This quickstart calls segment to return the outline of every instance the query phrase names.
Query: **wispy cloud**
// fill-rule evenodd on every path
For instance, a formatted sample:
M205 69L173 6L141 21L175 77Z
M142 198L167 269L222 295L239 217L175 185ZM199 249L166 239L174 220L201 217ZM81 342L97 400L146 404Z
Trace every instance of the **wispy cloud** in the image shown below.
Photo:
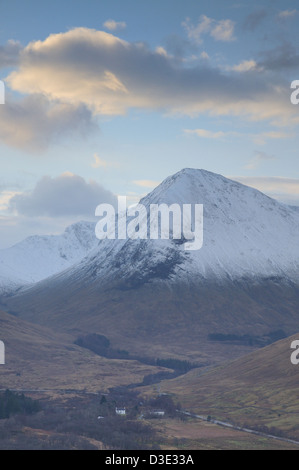
M291 133L287 133L279 131L266 131L268 132L264 132L253 134L252 135L252 139L256 144L261 145L265 145L268 140L275 139L284 139L292 137Z
M188 17L182 24L187 32L188 38L195 42L199 44L202 43L204 35L209 35L217 41L221 41L228 42L235 40L234 33L234 28L235 24L231 19L216 20L205 15L201 15L199 19L197 24L193 24Z
M100 168L98 167L107 168L108 166L108 162L100 158L96 152L93 156L93 162L91 164L92 167L95 168Z
M141 187L145 188L149 188L152 189L156 187L160 184L160 182L152 180L134 180L133 183L134 184Z
M227 42L233 41L237 38L234 37L234 28L235 24L232 20L228 19L224 20L221 20L217 22L216 23L212 28L210 33L213 38L218 41L222 41Z
M108 169L109 168L118 168L119 166L118 162L105 160L102 158L96 153L94 153L93 156L93 162L91 163L91 167L96 168Z
M294 9L292 10L284 10L279 12L277 16L278 16L279 19L287 19L295 16L298 12L298 10Z
M218 139L230 134L231 133L226 133L222 131L219 131L215 132L204 129L184 129L184 133L187 134L192 134L202 138L213 139Z
M246 138L252 140L256 144L261 145L265 145L268 140L275 139L282 139L289 138L293 135L284 132L275 130L262 132L258 133L244 133L236 131L212 131L204 129L184 129L184 133L188 135L194 135L201 138L210 139L220 139L230 137L235 137Z
M246 72L253 71L257 70L258 68L257 64L255 60L251 59L252 60L245 60L236 65L227 68L230 70L242 73Z
M259 167L260 164L264 161L274 160L276 157L272 155L267 154L266 152L260 151L256 151L254 156L250 161L245 167L245 168L249 170L253 170Z
M109 19L103 23L103 26L110 31L115 31L125 29L127 25L126 24L125 22L121 21L116 21L112 19Z

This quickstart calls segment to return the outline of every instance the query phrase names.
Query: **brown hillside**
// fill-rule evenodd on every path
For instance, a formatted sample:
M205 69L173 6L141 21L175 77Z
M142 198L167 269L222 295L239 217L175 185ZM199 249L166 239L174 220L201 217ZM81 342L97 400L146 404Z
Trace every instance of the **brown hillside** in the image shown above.
M291 351L290 346L292 341L299 338L299 334L293 336L275 343L201 375L199 369L191 371L187 374L170 381L164 382L161 391L175 394L181 402L184 408L202 415L210 415L220 420L232 422L242 426L256 428L267 426L270 430L281 431L286 435L299 439L299 365L293 365L290 360Z

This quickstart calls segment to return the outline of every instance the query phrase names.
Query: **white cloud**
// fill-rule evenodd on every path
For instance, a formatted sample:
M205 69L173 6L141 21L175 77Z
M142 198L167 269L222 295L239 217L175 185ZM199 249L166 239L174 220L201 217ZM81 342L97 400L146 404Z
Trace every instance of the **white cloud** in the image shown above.
M92 217L98 204L105 203L116 204L116 197L110 192L93 180L87 182L80 176L67 172L55 178L49 176L45 176L37 182L35 188L31 191L15 195L10 199L9 204L10 209L19 215L29 217L64 217L77 216Z
M231 20L229 19L225 19L227 20L221 20L218 22L216 22L216 24L211 30L211 35L215 40L229 42L235 40L234 33L234 27L235 23Z
M36 93L38 83L39 91L51 99L75 106L82 102L95 114L123 114L130 108L159 109L174 113L182 113L193 115L203 112L219 115L232 114L264 119L295 114L295 110L289 106L289 90L275 88L276 83L268 81L257 75L254 81L239 74L224 74L218 69L206 65L185 68L174 66L171 59L159 53L150 51L144 44L131 44L108 33L82 28L78 28L64 33L51 35L44 41L33 42L26 47L21 55L20 67L9 75L7 82L13 89L23 93Z
M114 168L118 168L119 166L118 162L113 161L109 161L105 160L102 158L96 153L94 153L93 158L93 162L91 163L91 167L96 168L102 168L106 169L109 167Z
M205 15L201 15L199 20L197 24L195 25L192 24L190 18L186 18L186 19L182 24L185 28L187 32L189 38L197 43L202 43L202 36L205 34L210 33L212 25L213 20Z
M245 60L240 63L229 68L229 70L232 70L237 72L241 72L241 73L259 69L258 68L257 63L253 60Z
M206 51L202 51L200 55L200 58L204 60L209 60L210 57L209 56L207 52Z
M281 19L286 19L292 17L296 15L298 11L295 9L291 10L284 10L279 12L277 16Z
M125 108L122 103L128 95L128 91L121 79L117 77L119 67L121 67L121 56L129 50L129 44L109 33L82 28L77 28L66 33L50 35L45 41L32 42L22 51L19 69L11 73L6 80L10 87L14 90L29 94L39 92L45 95L52 100L56 100L76 106L83 102L91 111L100 114L121 114L125 112Z
M192 130L190 129L186 129L183 131L187 134L194 134L199 137L203 138L212 139L218 139L223 137L227 134L225 132L219 131L215 132L203 129L194 129Z
M110 31L115 31L123 29L125 29L127 25L126 24L125 22L118 22L112 19L109 19L103 23L103 26Z
M194 116L204 112L214 116L224 115L240 116L246 119L274 121L278 125L289 125L298 121L298 112L289 102L289 87L282 80L280 75L275 76L269 81L267 76L253 71L249 74L239 72L243 66L245 69L254 64L241 64L238 71L224 71L211 65L209 61L203 61L199 64L185 66L183 62L179 64L161 50L152 51L144 44L127 42L110 33L84 28L76 28L65 33L53 34L44 40L30 43L19 53L19 66L6 78L6 83L15 91L28 95L18 101L14 101L8 96L7 105L0 107L0 138L4 143L31 151L46 149L48 145L60 138L73 132L84 134L96 128L95 117L102 115L123 115L131 108ZM202 22L199 34L207 30L211 21L206 17Z
M166 50L162 46L158 46L156 49L156 53L157 53L165 57L169 56L168 55Z
M96 152L93 156L94 161L93 162L91 165L93 168L98 168L100 167L107 168L108 164L108 162L100 158Z

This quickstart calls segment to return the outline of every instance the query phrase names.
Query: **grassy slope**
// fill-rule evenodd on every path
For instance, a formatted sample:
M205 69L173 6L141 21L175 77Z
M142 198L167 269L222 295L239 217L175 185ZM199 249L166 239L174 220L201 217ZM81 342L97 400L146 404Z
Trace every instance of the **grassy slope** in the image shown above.
M299 334L277 342L265 348L256 351L246 356L200 375L199 369L192 370L187 374L170 381L165 381L161 387L162 392L174 393L181 403L183 407L203 415L210 415L216 418L242 425L246 425L255 428L263 425L276 428L299 440L299 365L293 365L290 361L291 350L290 345L293 339L299 339Z
M163 368L147 366L136 361L114 360L103 358L95 355L89 351L73 344L73 338L69 335L55 332L50 329L26 322L0 311L0 339L5 342L6 352L6 364L0 366L0 388L33 389L71 389L93 391L104 391L111 387L119 385L140 382L144 375L157 372Z
M165 285L158 286L149 284L125 290L122 286L102 290L100 284L88 285L81 283L61 284L53 282L48 284L42 283L16 297L3 300L6 311L17 313L21 318L57 329L62 329L76 335L81 331L98 332L103 334L111 340L113 347L124 349L143 356L168 357L172 355L186 360L214 363L239 357L254 349L243 345L216 344L207 340L209 333L253 334L258 335L283 328L289 336L297 331L298 319L299 290L280 286L273 282L269 282L262 286L230 285L220 287L215 285L201 285L190 287L179 285L172 291Z
M167 419L151 420L151 424L160 436L161 440L159 443L162 449L197 450L276 450L299 449L296 445L242 432L202 421L198 419L189 418L185 421Z

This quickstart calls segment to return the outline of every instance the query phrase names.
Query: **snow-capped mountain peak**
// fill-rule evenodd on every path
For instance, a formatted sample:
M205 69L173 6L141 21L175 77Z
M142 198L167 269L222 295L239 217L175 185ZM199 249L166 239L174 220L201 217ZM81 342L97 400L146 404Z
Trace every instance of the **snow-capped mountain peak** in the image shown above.
M0 254L0 283L1 276L18 283L36 282L54 274L57 282L103 284L122 282L131 286L162 281L172 284L178 282L198 283L202 280L216 280L220 282L231 280L268 278L275 277L299 283L299 212L291 207L280 203L257 190L209 171L187 168L167 178L158 186L140 201L149 213L151 204L178 204L182 207L186 204L203 204L203 245L201 249L187 252L184 248L184 240L162 239L118 239L116 230L116 239L97 240L92 222L70 225L62 235L54 237L31 237Z
M196 282L201 279L216 279L222 281L227 279L281 277L299 282L299 213L290 207L280 203L257 190L219 175L203 170L185 169L166 179L139 202L149 209L152 204L203 204L203 245L201 249L193 252L186 252L180 240L153 240L149 239L101 240L98 246L88 257L65 273L65 275L86 281L92 272L92 282L108 283L118 279L127 282L132 279L138 283L151 282L163 279L171 283L177 281Z

